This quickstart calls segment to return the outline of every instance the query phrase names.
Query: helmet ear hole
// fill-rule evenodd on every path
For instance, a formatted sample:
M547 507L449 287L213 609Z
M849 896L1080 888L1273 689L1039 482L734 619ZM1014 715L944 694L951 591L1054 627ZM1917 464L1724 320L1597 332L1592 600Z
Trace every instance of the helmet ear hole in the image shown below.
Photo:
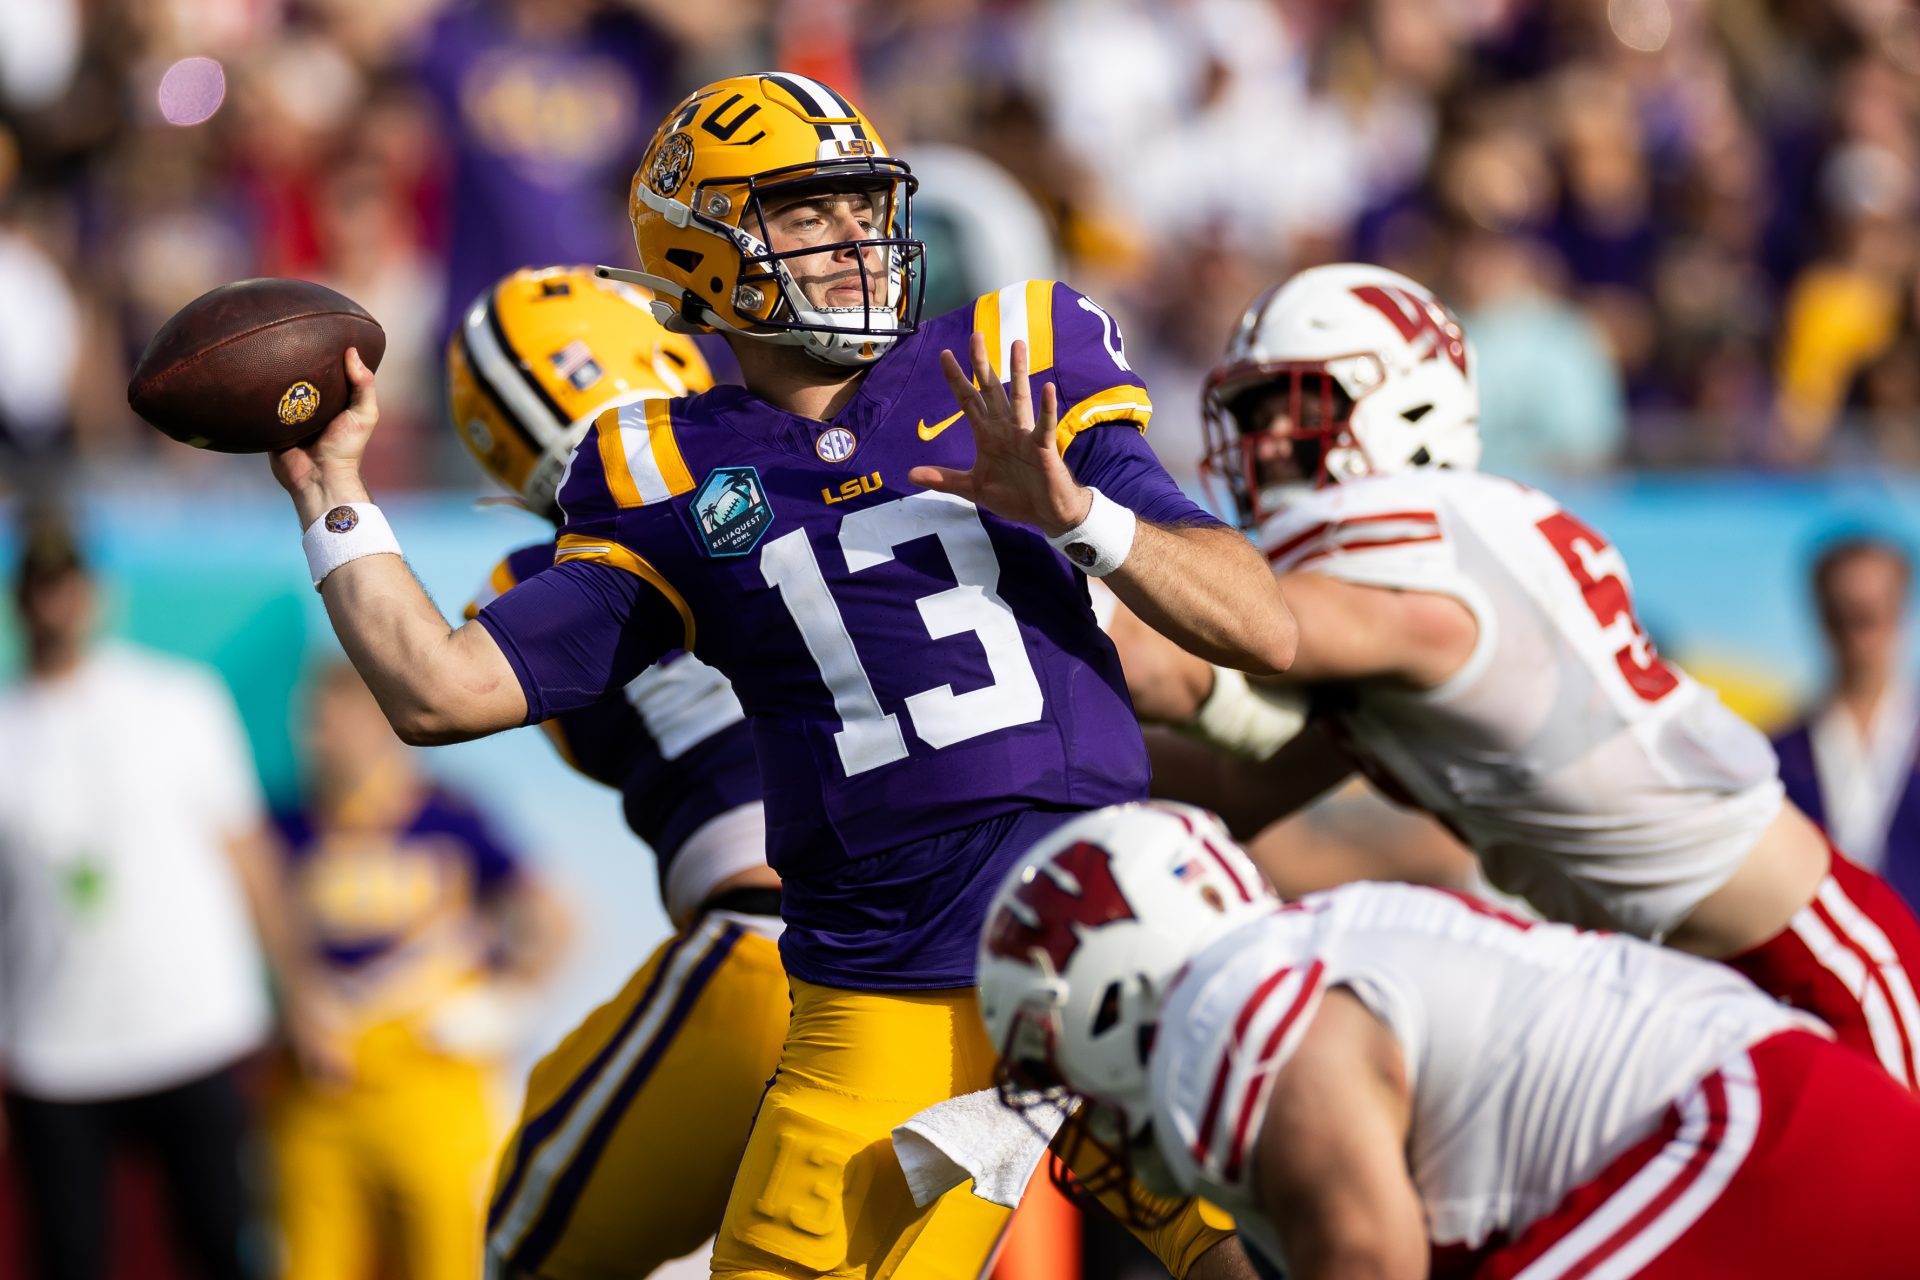
M1119 981L1109 982L1104 991L1091 1028L1092 1035L1098 1037L1119 1023L1122 993Z

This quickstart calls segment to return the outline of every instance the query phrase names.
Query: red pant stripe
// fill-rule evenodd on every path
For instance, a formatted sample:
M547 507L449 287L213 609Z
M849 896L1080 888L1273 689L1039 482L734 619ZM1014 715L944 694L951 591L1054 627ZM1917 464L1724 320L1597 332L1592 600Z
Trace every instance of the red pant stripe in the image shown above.
M1680 1125L1671 1140L1648 1152L1645 1161L1602 1203L1519 1272L1515 1280L1622 1280L1637 1275L1706 1213L1733 1179L1751 1151L1759 1130L1760 1102L1751 1059L1744 1056L1704 1079L1679 1101Z

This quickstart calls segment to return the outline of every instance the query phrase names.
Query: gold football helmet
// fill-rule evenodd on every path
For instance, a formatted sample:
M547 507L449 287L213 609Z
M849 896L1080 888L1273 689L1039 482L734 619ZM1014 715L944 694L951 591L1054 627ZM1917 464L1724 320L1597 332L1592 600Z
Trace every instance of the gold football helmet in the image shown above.
M538 513L558 521L557 487L571 453L596 417L608 408L640 400L681 396L711 388L714 377L691 339L666 332L650 313L651 296L626 284L599 278L588 268L549 268L514 271L476 298L449 339L446 352L450 418L460 438L485 471Z
M630 205L641 271L599 268L599 274L644 285L656 291L655 314L674 332L728 331L764 341L798 346L830 364L862 365L877 359L898 337L914 332L920 313L922 243L911 238L910 198L917 184L905 162L891 156L867 119L833 88L795 73L734 76L699 89L681 103L658 129L632 182ZM874 201L871 236L776 253L770 249L767 200L805 190L869 193ZM855 248L863 299L858 306L815 306L789 270L789 260ZM879 270L868 261L874 249L883 251Z

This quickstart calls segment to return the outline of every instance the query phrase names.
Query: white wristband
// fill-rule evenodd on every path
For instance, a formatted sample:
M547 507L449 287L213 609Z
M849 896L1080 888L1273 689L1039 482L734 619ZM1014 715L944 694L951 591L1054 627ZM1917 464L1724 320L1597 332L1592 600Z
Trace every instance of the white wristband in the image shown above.
M335 506L305 530L302 543L316 591L332 571L353 560L370 555L388 553L400 555L402 550L386 519L378 507L370 503L349 503Z
M1087 516L1075 527L1059 535L1048 538L1049 543L1087 576L1097 578L1106 576L1119 568L1130 552L1137 529L1137 518L1133 511L1110 500L1096 488L1089 488L1092 500Z

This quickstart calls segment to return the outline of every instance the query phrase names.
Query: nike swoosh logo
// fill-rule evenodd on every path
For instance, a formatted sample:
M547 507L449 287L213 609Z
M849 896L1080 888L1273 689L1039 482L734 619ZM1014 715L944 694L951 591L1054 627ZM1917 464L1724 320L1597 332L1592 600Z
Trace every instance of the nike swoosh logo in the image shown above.
M931 426L926 423L923 417L920 421L918 427L919 438L924 441L932 441L964 414L964 410L952 415Z

